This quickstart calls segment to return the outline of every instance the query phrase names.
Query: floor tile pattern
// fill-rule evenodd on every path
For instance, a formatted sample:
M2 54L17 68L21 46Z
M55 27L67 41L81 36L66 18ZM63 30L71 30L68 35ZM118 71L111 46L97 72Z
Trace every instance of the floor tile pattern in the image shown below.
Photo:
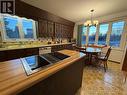
M124 82L125 77L123 73L120 69L120 64L112 62L108 62L108 69L105 73L103 67L101 66L92 66L88 65L84 67L83 78L82 82L82 86L79 91L78 91L76 95L127 95L127 83Z

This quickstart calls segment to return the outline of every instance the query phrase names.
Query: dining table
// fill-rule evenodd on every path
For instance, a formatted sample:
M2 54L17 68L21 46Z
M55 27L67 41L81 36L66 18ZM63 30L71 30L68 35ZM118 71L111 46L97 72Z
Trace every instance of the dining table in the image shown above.
M85 49L81 51L85 53L88 55L88 63L91 64L92 64L92 59L93 55L97 57L101 52L101 48L89 47L81 47L81 49Z

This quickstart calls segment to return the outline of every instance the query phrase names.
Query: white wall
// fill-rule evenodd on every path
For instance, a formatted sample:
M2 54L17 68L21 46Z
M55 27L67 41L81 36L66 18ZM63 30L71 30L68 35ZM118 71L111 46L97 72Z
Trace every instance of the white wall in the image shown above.
M125 30L123 31L125 31L122 37L121 42L124 42L121 44L121 48L113 48L109 57L109 60L114 61L121 63L122 63L123 53L124 55L124 51L126 44L127 38L126 34L127 36L127 29L126 27ZM96 18L95 19L99 20L100 23L108 22L113 21L119 19L117 20L122 19L123 19L127 18L127 12L127 11L125 11L123 12L117 13L106 16L104 16ZM73 37L77 39L78 25L82 24L86 21L84 20L85 21L81 20L83 21L79 21L75 23L74 32L74 36ZM126 20L127 23L127 19ZM126 25L127 28L127 24ZM109 31L111 31L110 29Z
M121 12L109 15L105 16L103 16L95 18L97 21L98 19L100 23L105 22L107 22L113 20L117 18L119 18L127 16L127 11L123 11L125 12ZM82 20L75 23L79 25L82 24L87 20ZM84 16L84 18L85 18L85 17Z
M121 63L124 51L125 50L116 49L112 49L109 57L109 60Z

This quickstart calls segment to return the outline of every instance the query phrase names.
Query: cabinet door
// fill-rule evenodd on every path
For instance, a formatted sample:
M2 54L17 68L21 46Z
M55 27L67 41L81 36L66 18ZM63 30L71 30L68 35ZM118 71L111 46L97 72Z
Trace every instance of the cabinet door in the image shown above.
M8 55L6 51L0 51L0 62L8 60L8 56L6 55Z
M67 38L67 34L68 36L67 32L68 34L67 29L66 25L62 25L62 36L63 38Z
M57 38L61 38L61 24L57 23L55 23L55 37Z
M25 55L23 56L27 56L38 55L39 53L39 49L37 48L31 48L27 49L24 49L24 50Z
M48 38L49 37L53 38L54 36L54 23L53 22L49 22L48 20L48 30L47 28L48 32L47 30L48 34Z
M73 31L74 27L69 27L69 37L72 38L73 38Z
M47 21L45 20L39 20L38 23L38 30L39 32L38 37L44 37L44 38L48 36L47 29Z
M10 50L4 51L0 51L0 62L3 61L11 60L16 59L17 59L28 56L37 55L39 54L39 52L38 48L30 48L28 49L24 49Z
M63 36L61 37L66 38L72 38L73 36L73 27L65 25L62 25L62 34Z

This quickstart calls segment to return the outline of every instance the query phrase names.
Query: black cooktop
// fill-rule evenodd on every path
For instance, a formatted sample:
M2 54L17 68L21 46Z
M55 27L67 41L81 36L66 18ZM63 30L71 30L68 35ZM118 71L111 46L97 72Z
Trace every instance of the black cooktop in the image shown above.
M25 57L25 60L30 67L32 71L33 69L34 71L34 69L42 67L50 64L49 62L44 59L40 56L36 55L33 56Z
M33 70L34 72L38 71L43 68L49 66L58 62L64 59L70 57L68 56L58 52L52 52L54 53L50 53L39 55L35 55L22 58L21 57L22 62L27 74L28 75L32 74Z

